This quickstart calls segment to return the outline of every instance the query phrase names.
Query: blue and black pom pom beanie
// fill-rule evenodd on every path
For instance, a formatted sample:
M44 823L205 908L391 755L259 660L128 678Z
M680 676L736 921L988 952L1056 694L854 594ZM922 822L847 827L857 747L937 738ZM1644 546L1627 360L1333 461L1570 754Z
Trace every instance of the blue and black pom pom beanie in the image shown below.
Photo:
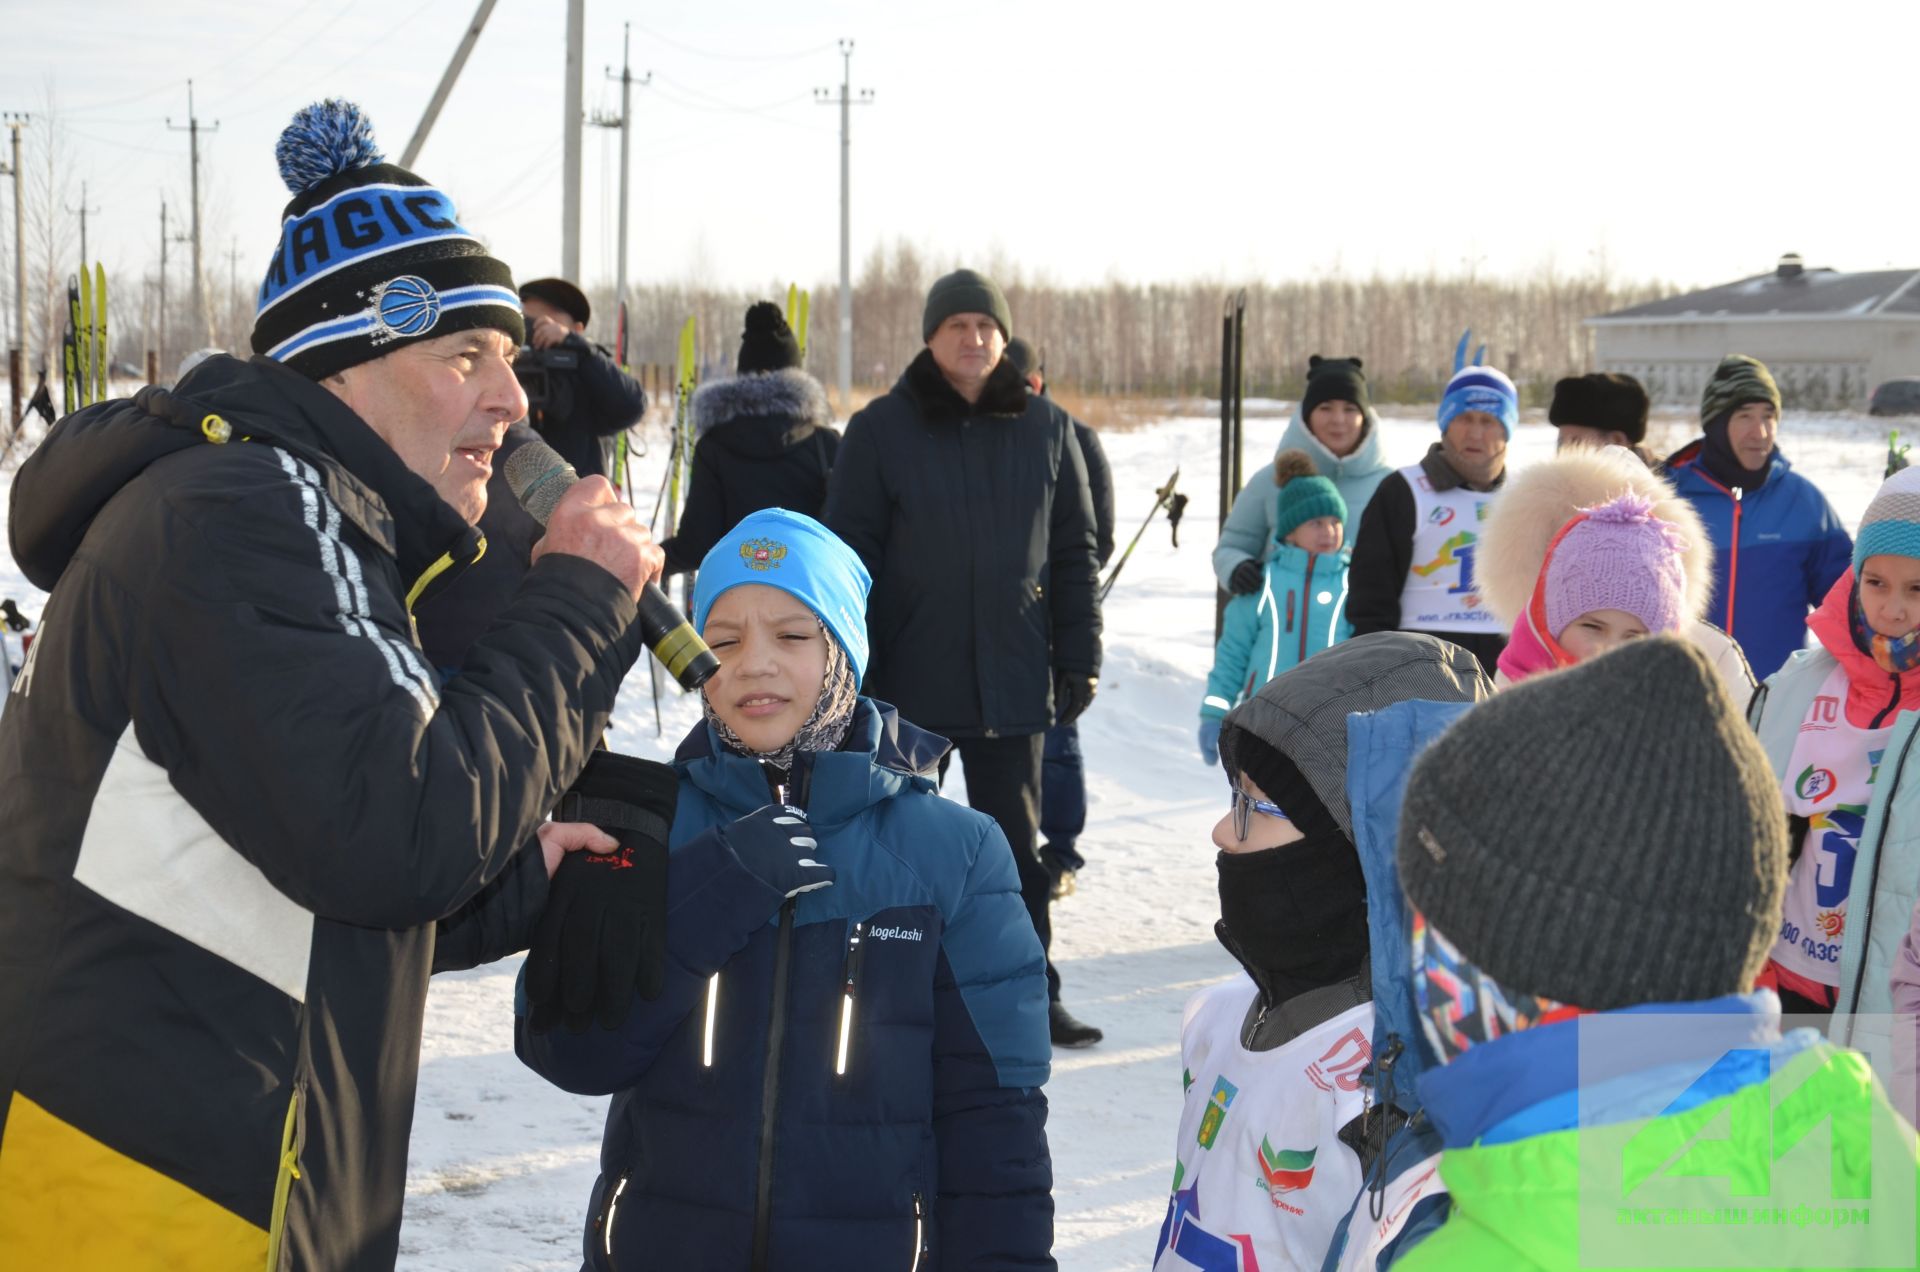
M1920 558L1920 467L1909 467L1886 479L1871 501L1862 519L1855 543L1853 562L1856 575L1867 559L1876 555L1893 555Z
M750 514L717 542L698 568L693 627L703 633L715 601L728 590L744 584L762 584L788 592L812 609L845 651L857 685L863 680L870 653L865 611L872 578L856 552L814 518L775 507Z
M275 150L281 174L294 196L283 214L281 234L258 296L252 350L318 380L418 341L476 328L497 329L523 344L525 323L509 269L460 224L449 195L395 164L385 163L373 140L371 125L353 103L331 99L301 109L281 136Z

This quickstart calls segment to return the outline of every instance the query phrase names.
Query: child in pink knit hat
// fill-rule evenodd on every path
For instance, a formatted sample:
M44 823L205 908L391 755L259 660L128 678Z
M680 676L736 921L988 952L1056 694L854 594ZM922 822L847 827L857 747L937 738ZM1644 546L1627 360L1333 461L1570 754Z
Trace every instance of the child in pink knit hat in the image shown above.
M1584 509L1562 528L1549 546L1530 601L1500 658L1497 684L1514 684L1536 673L1584 662L1627 641L1659 633L1678 633L1688 621L1683 557L1690 548L1679 528L1654 516L1650 499L1629 491L1602 505Z

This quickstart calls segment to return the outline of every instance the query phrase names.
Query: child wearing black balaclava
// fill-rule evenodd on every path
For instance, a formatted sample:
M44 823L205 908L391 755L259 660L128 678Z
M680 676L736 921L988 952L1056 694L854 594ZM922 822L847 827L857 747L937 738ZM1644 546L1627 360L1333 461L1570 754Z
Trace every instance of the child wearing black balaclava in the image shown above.
M1221 911L1216 933L1246 974L1200 992L1186 1007L1181 1042L1187 1097L1178 1140L1174 1190L1153 1266L1167 1270L1202 1264L1199 1254L1226 1238L1249 1241L1262 1267L1319 1267L1340 1220L1361 1190L1364 1168L1354 1127L1369 1106L1362 1074L1371 1061L1372 1011L1366 883L1355 848L1347 795L1347 717L1412 699L1476 702L1492 692L1472 655L1433 636L1379 632L1333 646L1271 680L1224 719L1219 752L1230 783L1228 810L1214 830Z

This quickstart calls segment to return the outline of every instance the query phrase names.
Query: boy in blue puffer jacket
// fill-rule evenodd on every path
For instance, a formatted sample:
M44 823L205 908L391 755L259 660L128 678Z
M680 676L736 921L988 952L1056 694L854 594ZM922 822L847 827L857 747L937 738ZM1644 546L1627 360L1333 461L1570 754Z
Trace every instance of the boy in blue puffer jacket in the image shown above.
M1334 482L1317 474L1311 458L1302 451L1288 450L1275 457L1274 533L1259 590L1230 599L1201 711L1199 743L1203 760L1218 763L1218 741L1225 714L1277 675L1354 633L1344 614L1351 552L1345 545L1344 526L1348 508Z
M1051 1167L1045 1129L1049 1053L1045 967L1006 840L993 820L937 796L933 774L947 745L856 690L867 663L867 572L852 551L813 519L774 508L748 516L704 558L694 623L722 663L702 692L706 719L679 748L667 894L668 969L662 991L613 1028L580 1018L559 1029L517 1005L516 1051L530 1067L569 1091L614 1094L585 1225L587 1268L779 1269L785 1272L873 1267L1053 1269Z

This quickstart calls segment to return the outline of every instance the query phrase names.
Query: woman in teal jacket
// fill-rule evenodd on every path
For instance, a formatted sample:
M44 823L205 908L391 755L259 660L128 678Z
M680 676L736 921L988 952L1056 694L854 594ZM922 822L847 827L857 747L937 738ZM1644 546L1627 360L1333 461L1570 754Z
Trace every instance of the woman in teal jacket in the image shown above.
M1275 534L1257 591L1230 599L1201 711L1200 748L1206 763L1217 763L1218 739L1225 714L1275 676L1354 634L1344 615L1351 550L1344 545L1345 502L1333 481L1316 475L1312 460L1302 451L1283 451L1272 466L1277 491L1270 499Z
M1395 468L1385 460L1380 420L1370 403L1361 358L1334 359L1314 355L1309 361L1308 378L1301 402L1276 448L1276 461L1257 470L1238 494L1221 531L1211 560L1221 587L1238 595L1257 590L1257 576L1253 573L1277 538L1272 522L1273 506L1270 494L1279 455L1294 450L1307 454L1318 472L1334 483L1346 505L1347 539L1352 540L1360 516L1380 483Z

